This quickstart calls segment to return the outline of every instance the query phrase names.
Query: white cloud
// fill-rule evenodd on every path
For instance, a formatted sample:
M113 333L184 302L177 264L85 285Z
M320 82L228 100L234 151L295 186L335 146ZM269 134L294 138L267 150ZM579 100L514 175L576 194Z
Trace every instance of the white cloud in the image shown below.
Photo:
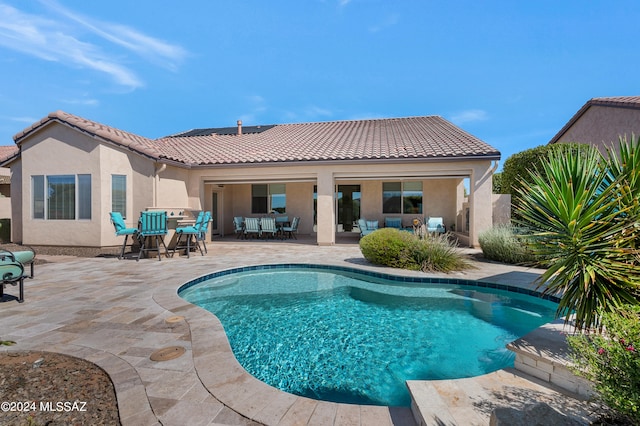
M144 34L135 29L117 23L103 22L89 18L73 12L66 8L60 5L54 0L39 0L43 3L59 14L89 30L94 34L104 39L131 51L156 63L159 63L171 69L175 68L175 64L181 62L185 57L187 53L181 46L168 43Z
M48 61L57 62L75 67L94 70L109 75L117 84L133 89L143 86L144 82L133 69L123 63L123 55L119 53L106 53L105 50L112 50L114 46L122 47L153 63L160 63L164 68L174 69L186 55L186 51L179 46L167 43L141 33L134 29L122 25L94 20L80 16L58 5L55 1L43 0L42 2L64 19L57 20L47 17L25 13L11 6L0 3L0 46ZM92 35L96 35L109 42L103 47L89 41ZM89 35L79 30L89 30Z
M67 104L76 105L93 106L97 106L100 104L99 100L91 98L82 98L78 99L63 99L60 101Z
M306 107L304 111L306 116L308 117L312 117L314 119L318 117L329 117L333 115L332 111L325 108L318 107L318 106L311 105Z
M450 121L457 125L459 125L471 122L486 121L489 117L487 112L483 110L475 109L467 110L456 113L450 117Z
M8 117L7 119L10 121L21 123L25 123L30 125L34 123L39 121L39 118L29 117Z
M377 24L370 27L369 31L374 33L379 32L385 29L395 25L399 23L400 19L400 15L395 13L389 15L381 22Z

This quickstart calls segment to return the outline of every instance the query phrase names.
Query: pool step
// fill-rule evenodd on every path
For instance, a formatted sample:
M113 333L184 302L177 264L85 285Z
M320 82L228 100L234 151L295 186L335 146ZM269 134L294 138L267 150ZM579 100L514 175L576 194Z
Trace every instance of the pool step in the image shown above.
M589 423L593 407L579 396L566 393L558 388L553 388L535 378L524 374L514 369L506 369L478 377L454 380L428 381L408 381L407 383L412 399L412 411L418 426L435 425L489 425L493 408L502 407L510 407L519 409L536 402L544 402L561 412L587 424Z
M519 409L536 402L545 402L562 413L569 413L578 420L588 422L592 407L587 401L593 394L589 382L572 374L568 367L569 351L565 336L564 320L558 320L541 327L507 345L507 348L516 354L515 368L505 369L478 377L454 380L430 381L407 381L412 400L412 411L418 425L489 425L492 409L499 407L509 407Z
M539 328L507 345L507 348L516 354L514 367L527 374L576 394L586 397L594 396L592 384L588 381L572 373L569 359L570 351L566 339L566 333L572 330L565 327L564 320L560 319Z

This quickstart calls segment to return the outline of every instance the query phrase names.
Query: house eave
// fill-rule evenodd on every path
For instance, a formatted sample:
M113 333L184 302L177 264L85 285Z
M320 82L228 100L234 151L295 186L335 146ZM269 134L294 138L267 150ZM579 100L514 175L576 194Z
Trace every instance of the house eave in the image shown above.
M275 161L253 162L216 163L202 164L192 164L187 167L195 169L226 168L251 167L271 167L316 165L334 165L338 164L343 165L392 164L421 163L441 163L471 161L491 161L500 160L501 156L500 153L493 154L466 156L436 157L381 158L369 159L334 159L312 160Z

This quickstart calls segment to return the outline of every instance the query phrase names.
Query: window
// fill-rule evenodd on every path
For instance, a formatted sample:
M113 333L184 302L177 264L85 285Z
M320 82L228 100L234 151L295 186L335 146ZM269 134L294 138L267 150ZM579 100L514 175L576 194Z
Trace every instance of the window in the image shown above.
M403 191L402 195L403 201L403 213L408 214L422 214L423 195L422 190L422 182L403 182Z
M87 174L73 175L32 176L32 197L33 219L61 220L91 219L91 175Z
M422 190L422 182L383 182L383 214L422 214L422 201L423 197Z
M252 214L266 214L273 211L281 214L286 212L286 184L254 184L252 187Z
M401 201L402 197L401 184L400 182L383 182L383 213L391 214L394 213L401 213Z
M32 176L32 210L34 219L44 219L45 215L44 176L39 175L37 176Z
M111 192L112 200L112 204L111 211L121 213L122 217L126 219L126 175L112 175L112 188Z

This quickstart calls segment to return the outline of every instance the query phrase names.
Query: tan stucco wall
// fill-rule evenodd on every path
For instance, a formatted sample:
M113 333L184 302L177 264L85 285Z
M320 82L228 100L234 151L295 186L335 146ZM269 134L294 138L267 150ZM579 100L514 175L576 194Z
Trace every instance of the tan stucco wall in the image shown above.
M22 162L19 159L11 164L11 187L12 193L11 198L11 240L14 242L19 242L23 241L23 236L22 232L23 218L22 212L23 206L23 200L24 194L22 180Z
M132 225L137 222L138 213L153 202L153 180L154 170L153 163L136 154L100 144L100 142L66 126L55 123L48 126L22 143L21 168L22 198L19 211L23 219L21 240L24 244L84 246L89 247L116 245L121 244L121 237L115 237L113 227L110 223L108 213L111 209L111 174L127 174L127 224ZM90 220L51 220L33 219L31 203L31 175L63 175L72 175L83 174L91 174L92 206L92 216ZM18 223L14 220L14 227Z
M558 142L575 142L595 145L604 153L606 147L612 146L617 147L620 136L626 136L630 140L632 133L637 137L640 136L640 109L635 109L599 106L595 105L588 108L580 117L560 138Z
M509 225L511 222L511 194L492 194L493 206L493 225Z

